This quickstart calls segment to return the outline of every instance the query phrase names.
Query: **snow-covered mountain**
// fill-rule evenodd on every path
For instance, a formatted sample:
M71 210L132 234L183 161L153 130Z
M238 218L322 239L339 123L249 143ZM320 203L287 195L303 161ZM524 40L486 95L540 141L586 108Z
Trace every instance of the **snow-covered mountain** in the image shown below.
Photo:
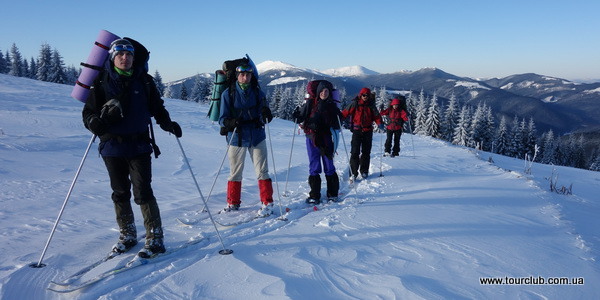
M340 68L323 70L322 73L329 75L333 77L359 77L371 75L375 75L379 74L379 73L366 68L361 66L351 66L345 67Z
M196 243L121 274L114 275L77 292L59 294L47 290L51 280L61 280L104 256L118 236L105 166L81 121L82 103L70 98L71 87L0 74L0 257L0 299L377 299L595 299L600 294L598 258L600 254L600 173L565 167L532 164L531 172L525 172L526 164L519 160L451 145L431 138L404 134L399 158L382 157L382 135L375 133L369 178L350 186L347 181L350 132L344 129L335 164L341 179L343 203L321 205L316 210L306 205L308 163L303 136L296 137L297 128L289 121L274 119L268 127L270 174L274 180L276 215L231 227L214 226L207 212L201 212L205 198L213 217L225 204L228 164L221 169L227 146L216 125L206 117L208 105L170 99L164 102L172 117L183 128L183 137L178 140L155 126L157 142L163 154L153 161L153 186L161 211L167 249L175 249L191 241ZM252 215L259 206L256 179L252 166L246 166L242 191L242 213ZM77 282L126 263L134 254L126 254L100 265ZM91 148L69 198L65 198L88 144ZM550 177L559 188L572 186L573 195L562 195L548 191ZM42 260L42 252L62 206L65 210ZM138 231L144 228L137 205L134 209ZM223 248L233 250L231 255L218 254ZM30 268L41 260L45 268ZM184 227L178 218L193 224Z

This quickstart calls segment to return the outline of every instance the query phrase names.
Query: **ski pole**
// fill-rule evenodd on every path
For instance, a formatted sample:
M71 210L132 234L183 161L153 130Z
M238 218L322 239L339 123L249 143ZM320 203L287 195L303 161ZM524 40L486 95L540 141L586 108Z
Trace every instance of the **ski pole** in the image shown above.
M380 152L383 153L382 140L383 136L383 132L380 132ZM383 177L382 170L382 164L383 154L381 154L380 159L380 176L378 177Z
M339 116L337 116L339 127L340 125L340 131L342 139L343 145L344 143L344 148L346 153L349 169L350 167L350 157L348 154L348 153L345 141L341 123ZM354 190L356 195L358 196L358 194L357 189L355 184L354 186ZM351 174L350 176L352 176Z
M207 210L207 204L206 204L210 199L213 190L219 175L221 171L224 164L224 162L228 154L229 150L231 146L231 142L233 139L233 132L231 137L228 141L226 151L223 157L220 165L216 175L214 179L208 194L206 203L202 210L199 212L203 212Z
M413 154L413 158L415 158L414 141L414 132L412 130L410 119L409 117L408 122L409 130L411 134L411 141Z
M233 250L229 249L226 249L219 231L213 218L209 208L208 208L206 199L204 198L194 174L188 160L180 141L178 137L175 137L182 153L182 155L191 174L193 180L196 186L198 191L201 198L204 203L206 211L208 212L209 216L217 234L219 240L222 246L222 250L219 251L219 254L224 255L228 255L233 253Z
M289 158L288 163L288 167L286 177L286 181L285 183L283 196L286 197L287 195L287 188L289 177L290 170L291 166L291 162L292 156L293 151L296 128L296 118L294 118L293 133L291 146Z
M269 123L264 123L268 136L269 143L272 160L273 166L273 175L277 192L278 200L279 204L280 216L278 219L283 221L287 221L287 220L283 215L283 211L281 201L277 178L277 173L276 169L274 156L272 144L272 141L270 133L270 128L268 124Z
M50 234L43 250L40 258L37 264L35 263L28 265L33 268L40 268L45 266L45 264L42 264L42 261L48 248L55 231L64 211L73 189L82 168L87 157L92 144L94 143L96 136L94 133L86 149L82 159L76 172L69 189L66 196Z

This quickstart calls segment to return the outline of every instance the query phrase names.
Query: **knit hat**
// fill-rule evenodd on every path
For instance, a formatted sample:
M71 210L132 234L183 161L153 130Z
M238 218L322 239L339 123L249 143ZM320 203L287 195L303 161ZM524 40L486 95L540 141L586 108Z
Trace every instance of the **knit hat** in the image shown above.
M319 98L319 96L322 90L326 88L329 90L331 96L332 89L333 91L333 87L332 84L328 81L324 80L322 81L321 81L317 87L316 92L316 97Z
M131 52L132 56L134 53L134 48L133 46L128 40L124 39L117 39L111 43L109 52L110 56L110 60L113 61L115 57L118 53L120 51L127 51Z
M362 88L359 93L359 96L365 94L370 94L371 92L371 90L370 89L365 87L366 88Z
M395 98L391 101L391 105L400 105L400 100L396 98Z

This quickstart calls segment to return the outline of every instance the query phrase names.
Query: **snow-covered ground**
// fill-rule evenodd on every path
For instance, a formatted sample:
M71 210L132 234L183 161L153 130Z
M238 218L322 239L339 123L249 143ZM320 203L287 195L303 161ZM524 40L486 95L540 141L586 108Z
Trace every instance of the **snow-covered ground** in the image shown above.
M403 134L401 157L381 158L381 134L375 134L370 177L350 188L347 183L347 154L341 145L335 162L343 181L344 202L312 209L303 203L307 189L308 166L303 136L295 136L292 122L275 119L268 128L276 167L276 193L289 195L276 197L277 215L229 228L218 226L222 244L207 213L197 213L204 206L175 137L155 128L162 155L154 161L153 187L161 208L167 248L175 248L189 240L202 239L199 243L73 293L60 294L47 290L50 281L63 279L106 254L118 236L107 175L94 142L43 260L47 267L31 269L30 264L37 264L91 136L81 123L81 103L70 98L71 87L0 75L0 299L565 299L596 299L600 295L598 259L600 246L600 173L555 166L558 187L572 185L573 195L559 195L548 190L553 167L534 163L531 175L525 174L523 161L467 149L425 137ZM224 207L228 162L218 174L226 148L225 139L218 134L219 128L206 118L207 106L167 98L166 105L173 118L184 128L181 143L212 214ZM251 164L245 170L243 186L243 208L258 208L258 188ZM89 273L86 278L129 260L133 253L115 258ZM518 284L484 284L480 281L493 277ZM193 226L183 226L177 219L199 221ZM135 208L139 233L143 227L139 210ZM289 177L286 188L287 165L293 147ZM276 217L289 208L286 222ZM345 143L349 148L350 132L343 132ZM235 251L230 255L218 254L224 248ZM557 278L567 278L567 284L556 284Z

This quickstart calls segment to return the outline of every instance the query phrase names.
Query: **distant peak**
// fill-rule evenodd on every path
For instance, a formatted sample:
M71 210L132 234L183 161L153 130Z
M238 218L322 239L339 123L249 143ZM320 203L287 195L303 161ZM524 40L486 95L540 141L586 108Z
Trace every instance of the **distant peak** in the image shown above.
M332 69L328 69L321 72L323 73L334 77L342 77L347 76L351 77L358 76L375 75L379 74L379 73L361 66L357 65L358 66L350 66Z

